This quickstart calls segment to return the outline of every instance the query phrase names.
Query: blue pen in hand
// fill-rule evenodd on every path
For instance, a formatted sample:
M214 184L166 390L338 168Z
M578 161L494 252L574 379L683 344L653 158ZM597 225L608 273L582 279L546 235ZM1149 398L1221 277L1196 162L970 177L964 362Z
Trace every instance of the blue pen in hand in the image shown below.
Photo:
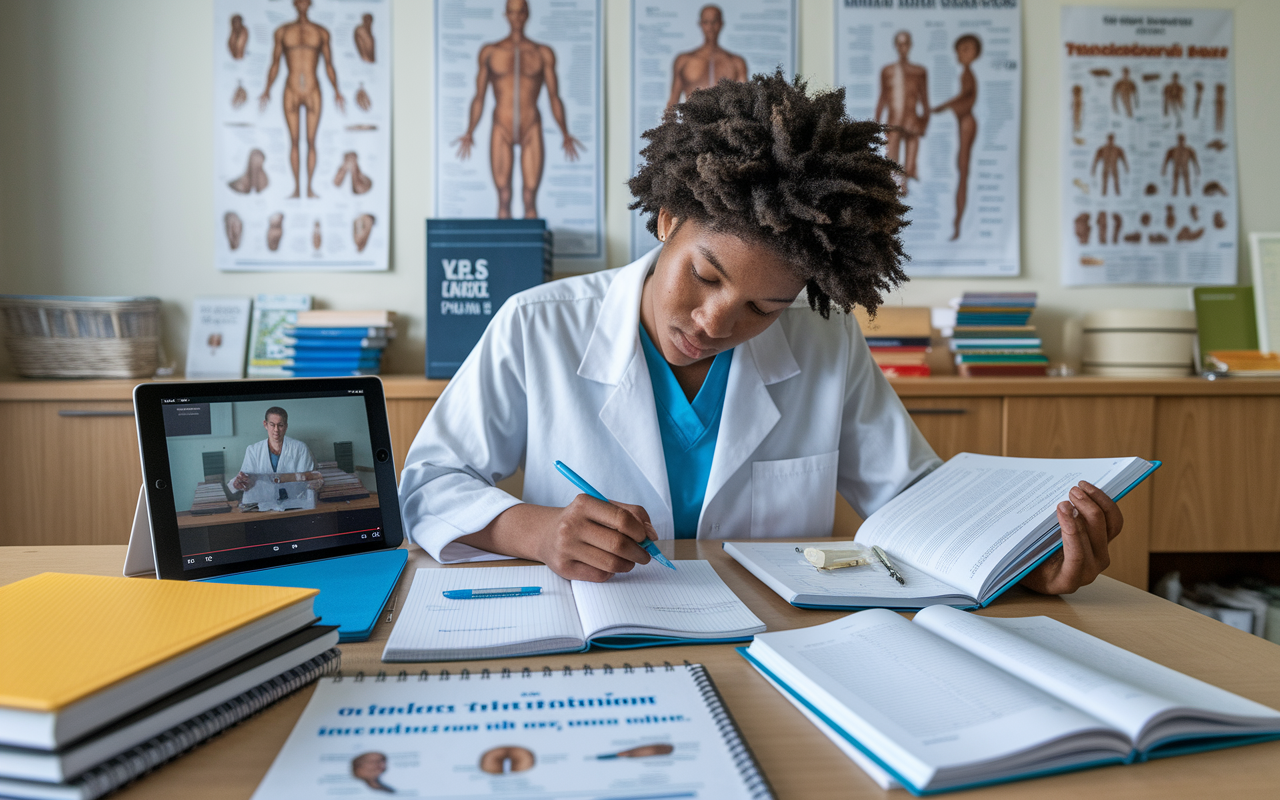
M561 461L557 461L553 464L557 470L580 490L584 493L604 502L610 502L605 497L570 468ZM661 564L675 570L674 564L662 554L654 541L646 538L641 545L651 556Z

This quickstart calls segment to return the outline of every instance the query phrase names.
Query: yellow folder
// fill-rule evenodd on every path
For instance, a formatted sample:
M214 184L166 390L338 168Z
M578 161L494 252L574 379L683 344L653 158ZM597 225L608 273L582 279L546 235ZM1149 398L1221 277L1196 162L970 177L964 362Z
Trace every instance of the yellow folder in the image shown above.
M319 593L316 589L200 583L52 573L44 573L0 588L0 706L37 711L55 711L135 674L202 645L254 621L287 608Z

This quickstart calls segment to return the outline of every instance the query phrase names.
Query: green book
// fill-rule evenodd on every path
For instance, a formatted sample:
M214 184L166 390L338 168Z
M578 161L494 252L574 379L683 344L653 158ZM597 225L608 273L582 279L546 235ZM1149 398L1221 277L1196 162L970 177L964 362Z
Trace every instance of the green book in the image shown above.
M1259 346L1255 313L1254 289L1249 286L1230 287L1197 287L1192 290L1198 333L1197 338L1198 349L1197 360L1201 372L1212 371L1205 363L1209 352L1224 350L1257 350Z

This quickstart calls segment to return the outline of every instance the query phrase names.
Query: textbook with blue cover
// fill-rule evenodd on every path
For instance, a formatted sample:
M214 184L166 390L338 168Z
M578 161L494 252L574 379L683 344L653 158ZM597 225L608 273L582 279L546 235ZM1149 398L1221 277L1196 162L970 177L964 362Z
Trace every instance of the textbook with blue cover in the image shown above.
M426 378L450 379L479 340L492 316L510 296L551 279L552 263L552 235L542 219L428 219L426 258Z
M964 608L984 607L1063 546L1055 508L1081 480L1089 482L1117 501L1160 465L1140 458L1060 459L1017 458L961 453L925 476L866 518L853 541L868 547L877 545L887 552L906 582L899 585L879 563L834 570L817 570L796 548L839 546L831 541L774 543L726 542L723 550L792 605L804 608L858 609L875 607L915 609L938 604Z
M884 788L902 786L918 796L1110 764L1123 764L1280 738L1280 712L1193 678L1047 617L999 618L977 616L944 606L932 606L909 619L886 609L867 610L815 627L761 634L738 652Z

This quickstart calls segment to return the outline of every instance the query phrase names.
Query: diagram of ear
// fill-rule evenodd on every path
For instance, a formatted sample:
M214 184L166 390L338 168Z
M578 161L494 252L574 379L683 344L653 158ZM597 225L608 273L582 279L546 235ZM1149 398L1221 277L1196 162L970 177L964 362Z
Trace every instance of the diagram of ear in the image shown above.
M316 220L313 227L312 240L313 249L319 251L322 244L322 239L321 224L319 220Z
M237 250L241 242L243 231L243 223L240 217L233 211L228 211L224 216L224 226L229 245L231 250Z
M233 108L237 109L243 106L248 100L247 92L239 80L231 102Z
M271 215L268 220L267 243L268 249L275 252L278 248L283 235L283 221L284 217L283 213L278 212Z
M359 167L357 153L349 150L344 156L343 161L335 175L334 186L341 186L349 173L351 177L352 193L359 195L369 192L372 187L372 179L362 173Z
M361 83L356 94L355 99L357 106L362 110L368 112L372 106L371 99Z
M486 773L498 775L527 771L535 766L536 760L533 752L524 747L512 746L505 746L491 749L482 754L479 763L480 769Z
M262 192L268 186L269 180L264 168L265 154L259 149L255 148L250 152L245 172L238 178L228 183L229 187L234 191L241 194L248 194L252 192Z
M353 240L356 246L358 252L362 252L368 242L372 230L375 223L375 217L370 214L362 214L355 219L353 223Z

